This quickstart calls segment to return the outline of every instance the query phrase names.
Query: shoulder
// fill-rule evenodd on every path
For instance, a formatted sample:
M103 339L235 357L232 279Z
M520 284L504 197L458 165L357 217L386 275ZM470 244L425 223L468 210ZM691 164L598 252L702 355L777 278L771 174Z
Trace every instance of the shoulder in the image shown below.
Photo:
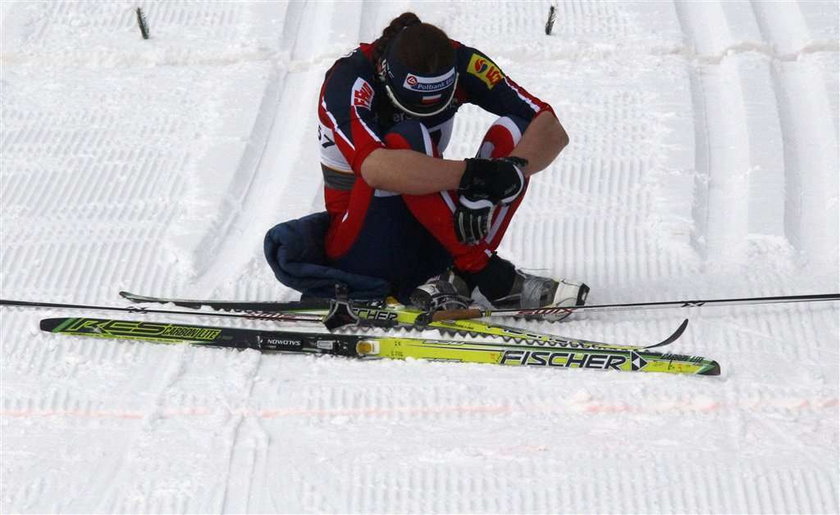
M375 90L375 70L367 47L371 45L362 45L337 60L325 75L321 93L323 101L333 107L354 105L371 109Z
M332 117L332 124L341 123L355 117L363 117L369 119L375 115L375 108L379 102L378 87L375 77L375 70L370 55L369 49L370 45L362 45L336 61L327 72L321 89L319 103L319 112L326 119Z
M362 45L336 60L332 66L325 75L325 86L330 85L352 85L359 78L369 82L373 82L375 74L375 69L370 57L370 45Z
M465 81L483 89L492 89L506 77L501 69L483 52L473 47L468 46L453 40L453 46L456 51L456 65L458 69L459 76Z

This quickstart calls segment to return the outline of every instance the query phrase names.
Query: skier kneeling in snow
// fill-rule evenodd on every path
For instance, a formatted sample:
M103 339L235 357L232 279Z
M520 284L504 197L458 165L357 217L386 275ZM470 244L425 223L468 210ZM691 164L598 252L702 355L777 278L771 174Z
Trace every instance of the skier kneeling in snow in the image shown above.
M391 294L406 303L417 286L423 285L413 299L429 309L439 308L440 294L457 292L469 298L476 289L496 308L531 308L545 306L582 304L589 289L583 284L525 274L494 253L527 189L529 176L547 168L569 141L551 107L509 79L484 53L448 38L443 31L407 12L394 19L373 44L363 44L336 62L326 73L318 105L320 150L327 211L275 226L266 236L265 254L277 277L306 296L333 297L336 283L347 287L350 298L382 298ZM444 160L442 154L450 139L455 114L464 103L471 103L500 116L489 128L474 159Z

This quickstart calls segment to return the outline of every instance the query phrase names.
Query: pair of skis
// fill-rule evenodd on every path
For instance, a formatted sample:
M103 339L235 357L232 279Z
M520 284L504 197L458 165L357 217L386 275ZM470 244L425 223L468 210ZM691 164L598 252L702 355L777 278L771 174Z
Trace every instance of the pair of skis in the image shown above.
M285 303L259 306L252 303L221 303L147 297L121 292L123 297L135 303L170 303L190 308L211 307L228 313L196 311L190 314L258 319L305 321L346 321L355 322L333 332L308 332L285 330L264 330L97 318L49 318L41 321L41 330L59 334L171 344L187 343L195 345L258 350L264 352L285 352L342 356L366 359L413 359L503 365L708 375L718 375L721 369L715 361L700 357L658 352L652 349L669 345L682 335L689 323L686 319L673 334L659 343L644 346L620 345L532 332L512 327L475 320L433 320L430 314L416 310L371 304L356 304L333 302L329 310L327 302ZM386 334L344 334L342 330L371 326L386 329ZM145 313L186 313L190 312L131 307L111 309ZM68 307L94 309L107 307L35 303L17 303L16 305L47 307ZM410 335L411 330L437 330L441 337L429 338Z
M210 301L148 297L121 291L123 297L135 303L168 303L191 308L209 307L226 313L200 311L188 312L132 306L128 308L0 300L0 305L113 310L146 313L189 314L211 316L327 323L337 327L343 323L407 329L436 329L444 338L424 338L404 335L342 334L338 332L304 332L281 330L260 330L93 318L54 318L42 320L41 329L52 333L177 344L182 343L220 347L256 349L265 352L289 352L345 356L359 358L419 359L524 366L594 369L705 375L720 375L718 362L701 357L662 353L650 349L667 346L677 340L685 330L689 320L684 321L673 334L661 342L645 346L619 345L531 332L516 328L469 319L474 317L496 315L535 316L588 309L602 310L772 303L840 300L840 294L601 305L525 310L466 310L426 313L410 309L395 309L380 305L355 305L325 301L281 303L263 302Z

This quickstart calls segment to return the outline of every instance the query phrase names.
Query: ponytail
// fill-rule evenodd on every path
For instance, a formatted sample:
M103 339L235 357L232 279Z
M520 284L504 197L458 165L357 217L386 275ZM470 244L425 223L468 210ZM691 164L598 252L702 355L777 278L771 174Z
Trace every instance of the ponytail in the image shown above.
M389 44L394 38L398 34L405 28L416 24L420 24L421 20L412 12L405 12L392 20L388 26L383 30L382 34L373 44L374 48L373 53L373 63L379 63L384 54L387 49Z

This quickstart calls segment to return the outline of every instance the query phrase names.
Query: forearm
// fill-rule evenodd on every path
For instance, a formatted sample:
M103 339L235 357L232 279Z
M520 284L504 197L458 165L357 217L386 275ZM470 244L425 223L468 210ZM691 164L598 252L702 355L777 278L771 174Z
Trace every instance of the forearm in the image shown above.
M465 167L465 161L434 158L420 152L406 149L391 149L384 148L373 151L364 161L361 168L362 178L372 187L402 194L421 195L447 190L454 190L458 189ZM567 144L569 140L564 128L551 112L543 112L532 120L519 143L514 149L511 154L528 160L529 164L523 171L527 177L548 167Z
M362 177L369 185L375 188L404 194L417 195L422 195L447 190L454 190L458 188L465 166L464 161L440 159L428 156L422 153L405 149L378 149L371 153L364 161L361 168Z
M529 160L529 164L523 171L527 177L548 167L565 147L569 142L569 137L557 118L550 112L543 112L532 120L519 143L510 154Z

